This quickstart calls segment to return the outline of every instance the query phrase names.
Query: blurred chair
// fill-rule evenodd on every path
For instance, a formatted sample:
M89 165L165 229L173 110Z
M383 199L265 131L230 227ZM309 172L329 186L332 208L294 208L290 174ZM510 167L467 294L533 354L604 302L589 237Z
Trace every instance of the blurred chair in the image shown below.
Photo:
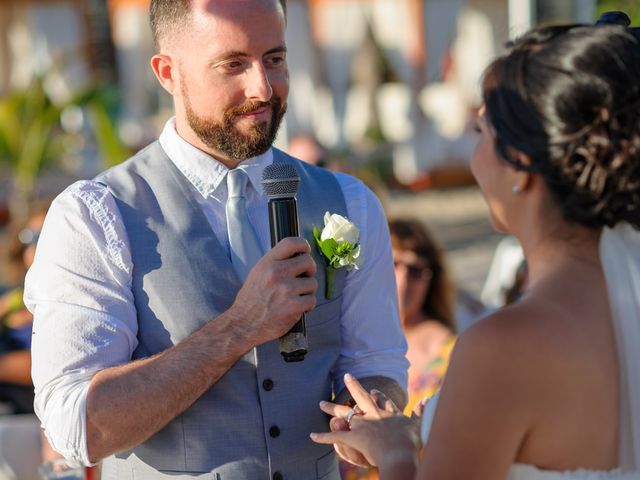
M0 480L38 480L37 469L42 462L42 449L40 429L40 423L35 415L9 415L0 417Z
M524 259L524 255L521 247L518 241L513 236L507 236L500 241L497 246L490 265L488 274L483 287L481 295L481 300L488 306L494 308L502 307L505 303L505 293L514 285L516 278L516 274Z

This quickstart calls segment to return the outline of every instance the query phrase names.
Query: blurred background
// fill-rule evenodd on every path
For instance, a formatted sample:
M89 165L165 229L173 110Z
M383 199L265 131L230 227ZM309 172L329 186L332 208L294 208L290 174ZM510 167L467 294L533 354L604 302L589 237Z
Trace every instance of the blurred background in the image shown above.
M502 236L493 232L487 222L485 208L467 167L476 139L471 126L479 101L479 78L485 66L500 51L507 40L536 24L558 22L592 22L605 10L624 10L640 25L640 1L631 0L288 0L288 60L291 76L289 112L276 144L308 161L358 175L377 192L391 215L414 216L428 224L448 252L457 283L480 297L494 251ZM0 253L6 253L6 237L12 225L24 222L33 201L52 197L77 178L89 178L154 140L172 111L171 98L159 87L148 65L153 48L148 22L148 0L0 0ZM0 264L0 285L10 286L4 266Z

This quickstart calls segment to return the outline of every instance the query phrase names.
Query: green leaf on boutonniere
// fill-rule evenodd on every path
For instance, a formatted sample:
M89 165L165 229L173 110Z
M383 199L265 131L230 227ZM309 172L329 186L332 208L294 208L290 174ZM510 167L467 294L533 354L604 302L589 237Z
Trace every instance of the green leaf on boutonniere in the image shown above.
M339 247L338 242L332 239L328 239L323 241L322 240L320 247L322 252L330 265L333 263L333 259Z
M322 242L321 238L321 234L317 227L314 226L312 232L313 230L313 235L316 242L319 248Z
M330 238L325 240L324 241L320 239L320 233L316 227L314 227L313 230L314 237L319 248L324 257L326 265L330 265L340 245L335 240Z

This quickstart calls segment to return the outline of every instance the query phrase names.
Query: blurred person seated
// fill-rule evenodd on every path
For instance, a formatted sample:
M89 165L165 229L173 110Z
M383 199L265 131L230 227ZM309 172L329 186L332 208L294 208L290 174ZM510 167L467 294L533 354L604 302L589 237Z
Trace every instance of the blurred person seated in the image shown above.
M326 168L328 164L329 151L311 134L301 134L291 138L287 151L291 155L307 163L320 167Z
M31 367L30 351L31 341L32 316L22 303L24 275L34 260L36 245L47 209L48 204L40 203L34 205L27 220L12 237L8 250L8 261L15 285L0 297L0 400L5 412L17 414L33 413L33 403L34 397L30 371Z

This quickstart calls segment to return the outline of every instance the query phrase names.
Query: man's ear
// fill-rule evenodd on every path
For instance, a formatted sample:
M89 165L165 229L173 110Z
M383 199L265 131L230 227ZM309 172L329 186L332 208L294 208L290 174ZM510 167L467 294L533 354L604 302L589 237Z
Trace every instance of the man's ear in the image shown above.
M169 94L173 95L176 87L176 77L178 73L177 67L174 65L174 61L170 55L162 54L156 54L151 59L151 66L154 73L161 85Z

